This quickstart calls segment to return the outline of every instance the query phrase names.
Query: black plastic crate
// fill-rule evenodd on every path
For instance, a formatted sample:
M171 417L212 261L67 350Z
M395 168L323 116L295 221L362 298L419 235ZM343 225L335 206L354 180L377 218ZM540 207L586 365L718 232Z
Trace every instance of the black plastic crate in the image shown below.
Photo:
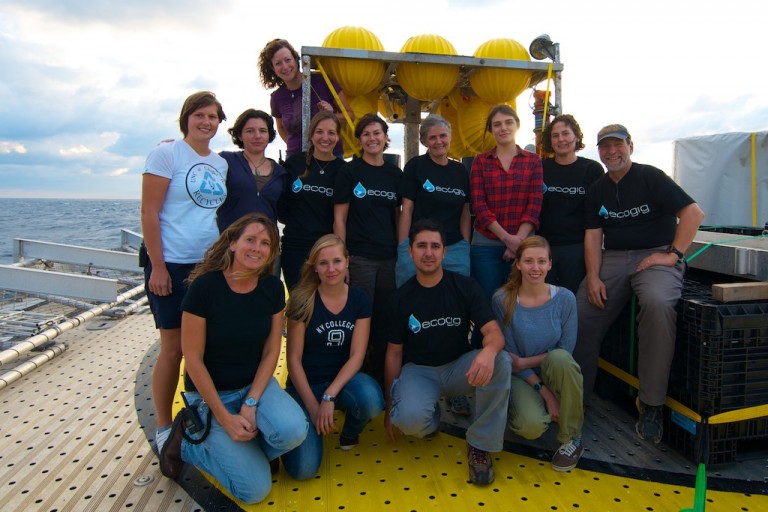
M755 419L716 425L708 425L706 429L707 435L706 443L702 444L702 437L705 431L704 425L694 422L676 412L665 409L665 420L664 439L667 444L679 451L695 464L703 460L701 451L705 445L709 450L703 461L709 466L732 463L741 460L765 457L768 437L768 418L764 417Z
M725 304L710 300L696 299L682 299L678 321L677 340L670 380L669 395L702 415L707 416L727 411L768 403L768 303L747 303Z
M731 234L741 236L761 236L768 228L768 222L765 227L741 226L736 225L726 226L701 226L698 230Z

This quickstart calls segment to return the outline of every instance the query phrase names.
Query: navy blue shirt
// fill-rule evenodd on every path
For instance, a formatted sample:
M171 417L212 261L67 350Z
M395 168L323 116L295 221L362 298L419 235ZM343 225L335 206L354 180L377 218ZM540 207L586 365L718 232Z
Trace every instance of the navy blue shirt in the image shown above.
M266 215L277 224L278 218L283 216L278 213L278 201L286 185L286 173L284 168L272 160L272 176L259 192L257 188L255 177L242 151L233 152L229 151L223 151L219 153L227 162L229 167L226 181L228 194L226 200L219 208L217 212L217 222L220 233L224 231L228 226L245 214L257 212Z
M357 319L371 318L372 310L372 301L362 289L350 286L348 290L347 302L341 312L334 314L325 307L319 293L315 293L314 309L312 317L305 331L302 363L309 385L332 382L342 367L349 359L352 337Z

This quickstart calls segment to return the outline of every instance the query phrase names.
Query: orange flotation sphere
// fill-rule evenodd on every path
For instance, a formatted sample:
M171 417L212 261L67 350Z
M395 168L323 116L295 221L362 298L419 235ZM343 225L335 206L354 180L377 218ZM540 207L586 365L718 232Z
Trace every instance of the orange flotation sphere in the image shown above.
M475 93L485 101L497 104L515 100L530 84L531 72L527 70L503 69L481 68L470 76L470 84ZM515 40L506 38L499 38L490 40L482 44L474 53L473 57L530 61L530 57L525 47Z
M455 87L459 77L459 67L452 65L425 63L402 63L398 65L396 73L398 83L410 97L422 101L429 101L443 98ZM401 53L418 53L444 55L457 55L455 47L446 39L438 35L426 34L409 38L400 50Z
M337 82L348 97L364 95L374 90L380 83L386 70L384 62L365 61L357 59L337 58L323 58L322 64L330 76ZM330 48L355 49L377 51L384 51L383 45L377 36L365 28L352 26L347 26L336 29L325 38L322 47Z

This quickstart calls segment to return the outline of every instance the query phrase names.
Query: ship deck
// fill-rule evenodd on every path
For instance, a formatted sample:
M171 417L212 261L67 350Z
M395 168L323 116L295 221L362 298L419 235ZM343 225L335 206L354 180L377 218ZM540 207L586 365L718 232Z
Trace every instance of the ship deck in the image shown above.
M467 421L444 412L440 435L430 440L418 440L401 437L393 444L385 436L382 420L372 422L357 448L347 452L337 449L337 435L327 436L323 464L317 477L307 482L295 482L282 471L273 477L273 491L262 504L246 507L238 503L189 465L176 482L162 476L150 442L155 427L149 382L159 340L150 315L142 311L119 320L98 318L59 337L68 349L49 363L0 390L0 508L4 510L77 511L94 510L257 510L284 511L407 510L617 510L677 511L693 505L696 466L669 447L641 442L634 433L634 418L621 408L601 399L588 410L584 434L587 450L577 469L567 473L553 472L548 461L557 445L552 429L535 444L510 435L503 452L494 455L496 482L480 489L468 483L463 433ZM708 470L707 510L712 511L768 511L768 459L764 456ZM278 374L285 374L282 359Z

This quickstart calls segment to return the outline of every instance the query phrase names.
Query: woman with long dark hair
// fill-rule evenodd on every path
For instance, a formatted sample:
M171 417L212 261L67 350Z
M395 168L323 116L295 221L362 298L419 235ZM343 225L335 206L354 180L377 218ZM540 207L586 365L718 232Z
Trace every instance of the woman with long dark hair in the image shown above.
M182 414L175 419L169 441L161 455L161 469L166 476L178 477L183 461L193 464L212 476L235 497L247 503L255 503L265 499L271 488L270 461L301 444L307 433L307 421L300 407L280 386L273 375L279 357L284 316L285 294L282 282L271 273L278 250L278 232L273 222L262 214L247 214L229 226L207 252L204 260L190 275L189 289L183 303L182 326L182 348L185 360L185 377L186 400L198 414L201 422L201 433L184 432Z

